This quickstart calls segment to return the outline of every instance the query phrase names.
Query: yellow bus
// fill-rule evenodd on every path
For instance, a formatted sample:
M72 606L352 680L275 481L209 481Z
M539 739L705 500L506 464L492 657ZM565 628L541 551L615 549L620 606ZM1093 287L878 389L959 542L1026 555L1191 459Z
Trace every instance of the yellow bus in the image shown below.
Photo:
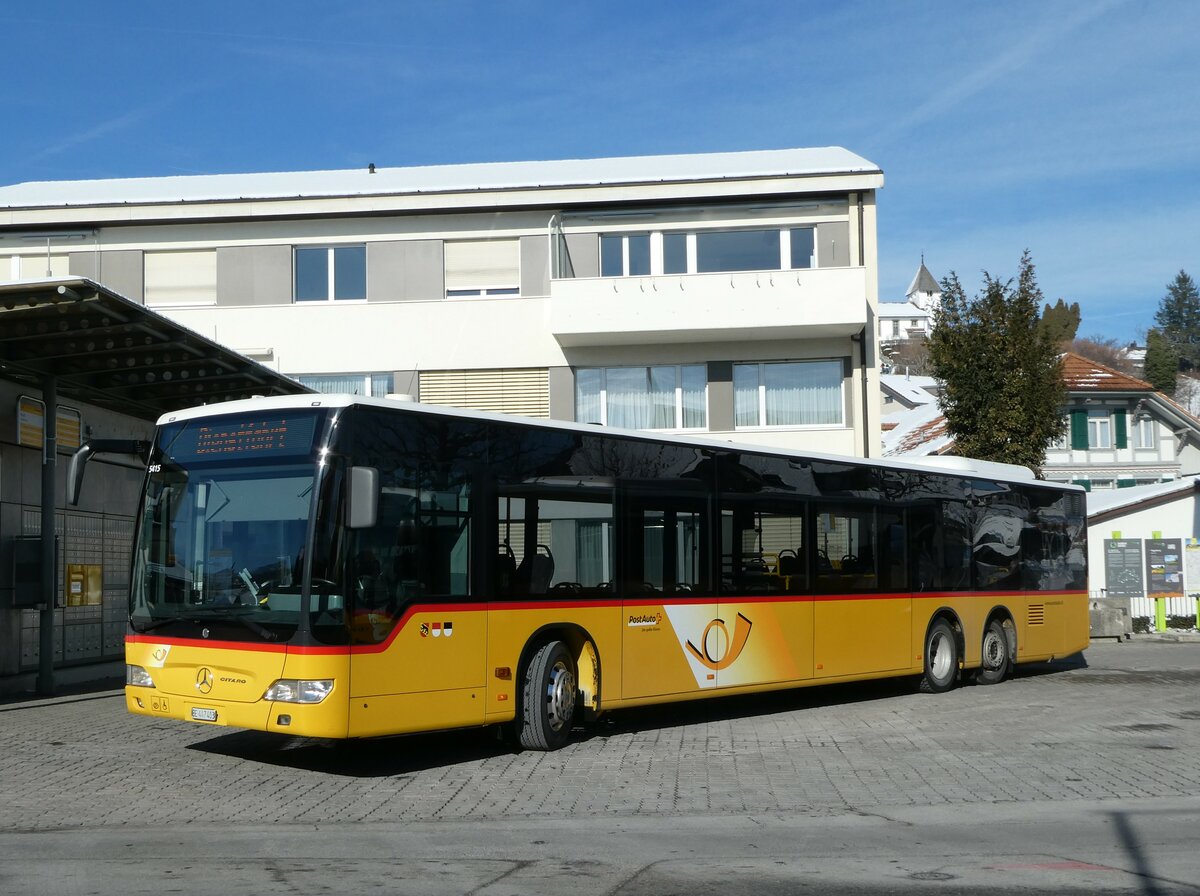
M358 738L474 726L504 726L522 748L548 750L566 744L572 730L605 711L654 703L886 677L913 676L929 691L946 691L966 676L983 685L1002 681L1015 665L1077 653L1088 644L1085 511L1083 490L1036 481L1028 471L960 461L958 469L823 456L346 396L308 395L234 402L168 414L157 423L135 541L126 649L128 710L153 717L324 738Z

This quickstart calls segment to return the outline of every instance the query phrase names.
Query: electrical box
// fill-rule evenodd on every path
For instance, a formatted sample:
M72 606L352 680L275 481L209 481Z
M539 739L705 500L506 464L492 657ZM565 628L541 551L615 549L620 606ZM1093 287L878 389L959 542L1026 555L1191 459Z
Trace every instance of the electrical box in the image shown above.
M40 536L20 536L13 539L13 608L35 608L43 601L42 578L42 541ZM55 536L55 580L50 589L55 608L63 606L63 599L57 586L58 550L58 537Z

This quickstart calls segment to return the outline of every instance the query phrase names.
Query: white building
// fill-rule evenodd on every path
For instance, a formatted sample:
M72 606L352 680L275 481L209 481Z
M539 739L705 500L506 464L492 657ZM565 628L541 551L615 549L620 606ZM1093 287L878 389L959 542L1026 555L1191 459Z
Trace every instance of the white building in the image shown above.
M881 302L879 306L879 318L878 337L881 345L912 339L927 338L932 329L933 316L941 301L941 288L926 266L923 259L906 293L906 300L902 302Z
M69 274L88 277L228 347L323 390L406 394L426 402L728 438L852 455L879 454L875 191L884 183L878 166L842 148L830 147L740 153L336 171L29 183L0 188L0 281Z

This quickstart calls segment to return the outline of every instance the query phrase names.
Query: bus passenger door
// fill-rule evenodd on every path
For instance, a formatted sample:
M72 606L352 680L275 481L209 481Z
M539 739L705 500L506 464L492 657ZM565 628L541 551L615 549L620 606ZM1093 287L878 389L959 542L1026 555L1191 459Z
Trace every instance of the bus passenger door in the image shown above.
M902 514L871 504L821 502L815 505L814 671L817 678L857 675L911 668L912 599L908 589L906 536Z
M703 662L704 640L717 609L709 567L709 535L707 521L707 498L684 488L625 491L621 505L623 541L619 571L623 608L623 696L627 698L683 693L717 686L716 671Z

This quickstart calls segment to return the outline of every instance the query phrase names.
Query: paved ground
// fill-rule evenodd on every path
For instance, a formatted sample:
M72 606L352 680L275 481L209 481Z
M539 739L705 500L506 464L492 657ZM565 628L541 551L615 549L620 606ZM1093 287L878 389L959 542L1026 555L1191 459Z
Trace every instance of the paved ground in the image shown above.
M939 696L914 693L910 682L835 687L619 713L556 754L512 753L484 731L335 745L127 716L118 691L0 705L0 892L165 892L172 881L184 892L310 892L368 878L390 892L562 892L564 880L597 893L927 892L933 882L945 893L1051 886L1059 892L1200 892L1200 641L1095 643L1083 658L1028 670L999 687L964 687Z

